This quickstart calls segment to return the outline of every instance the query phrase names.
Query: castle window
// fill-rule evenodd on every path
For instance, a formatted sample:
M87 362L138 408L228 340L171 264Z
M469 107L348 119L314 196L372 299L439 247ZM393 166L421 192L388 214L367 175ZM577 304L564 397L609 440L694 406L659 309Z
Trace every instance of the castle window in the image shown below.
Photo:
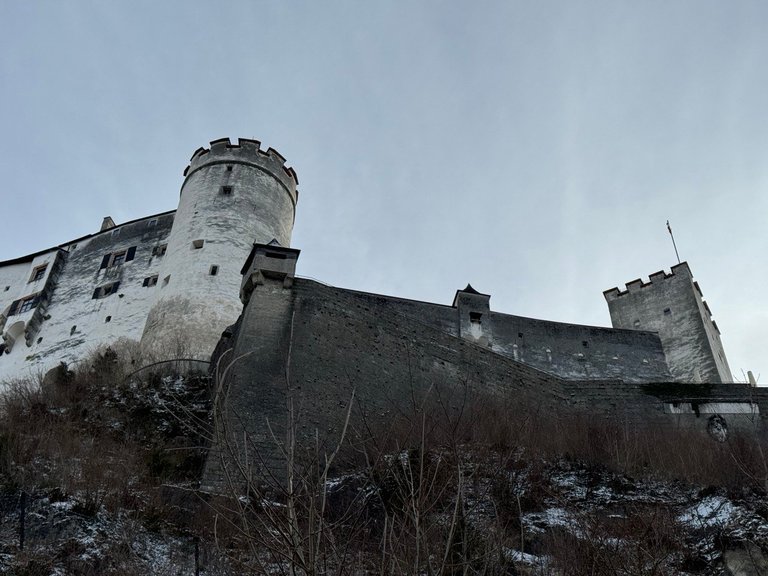
M120 266L134 259L137 246L133 246L125 250L123 250L105 254L101 263L100 269L115 267Z
M78 326L74 325L71 327L70 334L71 336L74 335L77 329L77 327Z
M43 338L44 337L39 337L37 340L37 344L40 344L42 342Z
M663 311L664 315L671 315L671 309L669 308L665 308Z
M169 275L165 277L163 281L163 287L167 286L169 283L170 278L171 276Z
M106 316L105 321L105 323L107 323L111 322L112 317L110 316Z
M48 264L46 264L36 267L33 271L29 281L30 283L38 281L44 278L45 274Z
M217 265L213 265L210 267L209 274L212 276L216 276L218 272L219 267Z
M18 313L21 314L26 312L36 307L37 303L37 298L34 296L28 297L22 301L19 307Z
M154 246L152 252L152 256L164 256L167 250L167 244L161 244L163 245Z
M154 276L146 277L144 280L142 286L145 287L151 287L156 285L158 280L158 275L152 275Z
M104 298L112 294L116 293L119 287L120 282L115 282L96 288L92 296L92 299L99 299Z
M148 223L148 227L153 227L157 225L157 219L150 219Z
M112 237L115 237L120 235L121 230L120 228L116 228L111 232Z
M38 305L40 299L37 293L12 302L8 312L8 316L24 313L34 308Z
M523 336L524 336L522 332L519 332L518 334L518 338L523 338Z
M640 321L641 320L638 319L634 320L633 325L636 329L637 328L640 326Z
M204 246L205 240L201 239L196 239L198 240L193 240L192 245L194 249L200 249Z
M9 284L7 287L6 285L4 291L7 291L5 292L9 291L10 287Z
M233 166L231 165L227 165L226 169L228 172L232 172L233 168Z
M233 191L233 187L231 186L222 186L220 191L222 195L232 195Z
M583 341L582 342L583 347L588 347L588 341L585 340Z
M480 324L481 322L482 314L478 312L471 312L469 313L470 321L471 323L475 323Z

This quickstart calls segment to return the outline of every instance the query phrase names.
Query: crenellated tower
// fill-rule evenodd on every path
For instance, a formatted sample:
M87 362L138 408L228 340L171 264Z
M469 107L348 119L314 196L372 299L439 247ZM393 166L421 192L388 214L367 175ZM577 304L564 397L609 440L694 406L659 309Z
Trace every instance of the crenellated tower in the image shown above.
M258 141L242 139L233 145L228 138L211 141L209 149L201 148L194 153L184 175L179 204L167 244L155 247L153 258L162 259L155 298L146 322L141 342L143 349L158 356L169 357L183 355L200 358L209 357L225 327L234 322L242 310L240 299L241 269L255 243L267 244L274 240L286 248L290 243L298 196L296 175L293 169L285 166L285 158L271 148L263 152Z
M732 377L720 337L720 333L698 284L695 280L686 261L671 268L670 274L662 271L650 275L649 282L645 283L640 279L627 283L623 291L613 288L604 292L614 328L655 331L659 334L670 371L675 381L716 383L733 382Z

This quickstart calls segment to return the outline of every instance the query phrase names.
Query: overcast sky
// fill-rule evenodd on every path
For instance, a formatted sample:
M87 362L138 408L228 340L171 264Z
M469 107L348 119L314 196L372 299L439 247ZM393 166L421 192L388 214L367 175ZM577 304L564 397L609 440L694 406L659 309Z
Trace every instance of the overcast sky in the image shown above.
M456 290L468 284L491 295L492 310L573 323L611 325L602 291L677 263L664 222L671 220L682 260L688 260L718 323L734 377L749 369L768 380L768 323L764 295L767 283L765 218L768 206L768 3L731 1L479 2L366 2L28 1L0 0L0 260L9 259L97 231L105 214L120 222L176 208L183 171L194 149L220 137L253 137L281 152L298 173L301 193L292 245L302 251L297 272L338 286L449 304Z

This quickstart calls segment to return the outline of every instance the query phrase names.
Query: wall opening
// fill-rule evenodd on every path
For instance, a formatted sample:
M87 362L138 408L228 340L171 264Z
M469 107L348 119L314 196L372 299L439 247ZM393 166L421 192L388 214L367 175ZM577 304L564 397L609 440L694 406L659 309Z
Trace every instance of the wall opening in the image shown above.
M48 265L47 263L37 267L33 269L32 273L28 282L30 283L38 281L44 278Z
M470 312L469 315L471 324L472 323L479 324L481 323L482 313L476 312Z
M212 276L216 276L218 273L219 268L218 265L211 265L209 272L210 275Z
M205 241L206 240L201 239L197 239L192 241L192 242L193 249L202 249L204 245Z
M73 325L71 328L70 332L70 336L74 335L76 331L77 327L76 325Z
M106 316L105 321L105 323L107 323L111 322L112 317L110 316Z
M229 196L233 194L233 187L231 186L222 186L219 192L223 195Z

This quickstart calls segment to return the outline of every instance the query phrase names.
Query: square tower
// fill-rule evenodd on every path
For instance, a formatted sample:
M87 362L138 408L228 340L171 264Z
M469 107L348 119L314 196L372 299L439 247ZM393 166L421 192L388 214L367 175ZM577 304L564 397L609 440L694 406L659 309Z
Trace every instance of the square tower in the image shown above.
M686 261L671 268L671 273L659 272L650 275L648 284L639 279L627 283L624 292L615 287L604 292L614 328L656 331L660 337L670 371L675 381L717 383L734 382L723 348L718 327L712 319L709 307L704 300L698 284L694 279Z

